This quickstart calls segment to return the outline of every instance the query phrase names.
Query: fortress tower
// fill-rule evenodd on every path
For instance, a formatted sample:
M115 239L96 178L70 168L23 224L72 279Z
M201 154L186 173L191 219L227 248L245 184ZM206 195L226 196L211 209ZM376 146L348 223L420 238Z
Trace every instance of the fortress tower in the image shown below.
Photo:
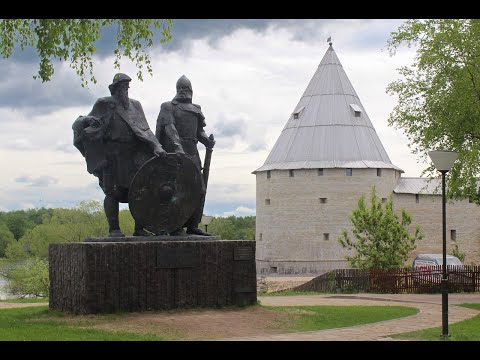
M343 229L351 229L350 214L357 206L359 196L364 195L369 199L371 188L375 184L378 197L385 201L393 193L394 209L405 208L412 216L411 232L418 224L425 235L411 254L412 259L419 253L442 253L441 194L438 179L401 177L403 170L392 164L361 102L330 43L329 47L296 107L290 115L286 124L264 164L253 172L256 176L256 258L257 274L321 274L333 269L350 267L345 259L348 251L339 245L338 239ZM480 206L466 199L448 203L447 220L448 254L456 245L461 252L466 253L465 263L480 263Z

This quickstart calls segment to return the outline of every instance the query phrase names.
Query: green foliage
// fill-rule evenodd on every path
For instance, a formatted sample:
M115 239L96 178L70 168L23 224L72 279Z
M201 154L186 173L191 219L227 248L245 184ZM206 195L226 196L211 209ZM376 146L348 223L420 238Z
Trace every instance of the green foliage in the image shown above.
M24 234L27 230L33 228L34 224L28 217L27 213L24 211L15 211L7 214L6 219L5 217L5 222L11 232L14 236L16 240L19 240Z
M31 307L0 310L0 338L4 341L127 341L166 340L155 334L136 334L124 331L115 331L101 330L93 328L94 322L79 317L71 316L66 319L65 314L48 310L48 306L37 306ZM95 318L101 320L96 322L102 324L102 320L108 316L97 315Z
M394 55L402 44L417 46L416 56L412 65L402 67L398 70L402 78L388 85L387 92L398 97L398 104L390 115L389 124L403 130L409 141L412 152L427 160L428 150L446 149L459 152L459 156L448 176L447 195L451 198L460 199L469 197L480 204L480 196L477 183L480 168L480 19L440 19L418 20L406 20L396 32L392 32L388 44L389 54ZM431 176L435 167L431 165L423 172Z
M133 218L129 210L121 210L119 213L119 220L120 226L124 234L128 236L133 235L135 223Z
M480 311L480 304L478 303L465 303L460 305L458 305L466 308L468 308L475 309Z
M456 257L463 263L464 263L466 254L465 253L460 251L458 245L455 245L452 247L451 254L452 255Z
M8 244L15 242L15 238L11 231L9 229L6 224L2 223L0 223L0 258L5 256L5 250Z
M0 23L0 53L5 59L10 57L14 51L28 47L36 49L40 60L38 73L32 77L39 78L44 82L50 80L54 73L53 61L69 61L72 68L82 80L82 86L86 86L89 81L97 83L93 73L93 62L92 58L96 51L95 44L100 38L102 29L112 26L116 27L117 31L114 67L120 70L120 60L124 57L135 63L139 80L143 80L142 70L145 64L148 72L152 74L151 60L147 50L154 45L154 41L158 39L160 44L171 40L171 28L174 22L170 19L2 19ZM90 78L86 78L88 73Z
M48 262L47 260L34 257L35 258L29 258L12 268L8 273L8 282L6 286L7 291L13 295L20 297L32 296L37 297L47 297L49 292L49 283Z
M408 258L409 254L416 246L416 241L421 240L424 236L417 225L414 236L410 235L408 227L411 223L411 217L405 209L401 209L401 215L400 217L394 212L392 196L390 196L383 207L381 200L377 197L375 186L373 186L371 192L370 209L365 205L365 196L362 195L358 201L358 208L353 210L350 218L353 225L352 231L354 236L354 240L350 239L348 232L344 229L338 240L341 246L350 250L354 249L357 252L352 256L347 256L346 258L352 267L370 269L385 269L402 267L404 263Z
M45 216L42 223L27 231L23 237L17 242L9 244L5 251L6 257L10 259L23 259L34 256L46 260L48 259L48 246L52 243L80 242L87 237L94 237L105 236L109 230L103 208L99 202L90 201L92 202L83 202L73 209L53 209L50 216Z
M208 232L214 235L218 236L222 239L227 240L255 240L255 216L238 217L230 216L225 218L221 217L217 217L213 218L211 222L208 226ZM199 224L203 227L205 225Z
M51 215L53 209L48 209L42 208L38 209L20 210L8 212L0 212L0 222L4 222L7 226L14 236L17 241L23 236L26 231L43 222L44 217Z

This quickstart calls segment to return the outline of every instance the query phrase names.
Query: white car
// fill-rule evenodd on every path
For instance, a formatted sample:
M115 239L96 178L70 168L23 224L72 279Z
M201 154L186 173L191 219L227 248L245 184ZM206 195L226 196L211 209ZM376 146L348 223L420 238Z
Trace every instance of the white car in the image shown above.
M420 254L413 260L413 269L427 269L434 266L443 266L443 254ZM447 266L451 265L458 266L463 266L462 262L456 257L451 255L446 255L446 262Z
M422 284L434 283L440 286L443 275L443 254L420 254L413 260L413 269L417 271L414 277L416 282ZM474 286L471 274L466 270L464 265L457 257L450 255L446 255L446 262L448 270L449 288L452 292L455 288L458 291L473 291Z

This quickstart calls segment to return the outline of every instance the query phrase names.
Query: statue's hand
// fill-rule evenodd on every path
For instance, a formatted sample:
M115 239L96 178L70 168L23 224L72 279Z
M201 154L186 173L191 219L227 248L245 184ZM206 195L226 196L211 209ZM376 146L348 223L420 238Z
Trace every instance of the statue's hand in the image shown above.
M88 116L87 115L86 120L89 126L95 127L97 128L101 126L102 124L102 123L101 119L94 116Z
M209 138L208 136L208 145L206 147L211 149L215 146L216 140L215 142L213 134L210 134Z
M177 145L176 147L175 145L175 153L179 155L185 155L185 153L182 146L178 144Z
M165 157L167 153L166 152L162 147L157 146L153 151L154 156L161 157Z
M209 141L209 145L208 147L212 149L213 149L213 148L215 145L216 141L215 140L211 140Z

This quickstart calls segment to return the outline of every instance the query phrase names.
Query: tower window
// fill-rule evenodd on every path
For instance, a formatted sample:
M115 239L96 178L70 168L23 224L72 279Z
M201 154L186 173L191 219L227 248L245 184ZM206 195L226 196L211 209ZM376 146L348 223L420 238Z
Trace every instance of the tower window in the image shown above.
M419 203L419 194L415 194L415 197L416 203Z
M290 177L294 177L294 170L289 170L289 175Z
M271 177L271 173L269 169L267 172L267 179L270 179Z
M352 168L346 168L346 176L352 176Z
M270 267L270 272L273 273L277 273L278 269L277 267L272 267L274 266Z
M456 241L456 230L451 230L451 239L452 241Z
M319 176L324 176L324 170L323 168L319 168L317 174Z
M329 240L329 233L323 233L323 239L325 240Z
M262 241L262 233L260 233L259 236L259 241Z
M297 110L293 112L293 118L295 119L299 119L300 116L305 107L306 106L303 106L301 107Z
M324 204L327 203L327 198L319 198L321 204L322 203Z
M360 117L361 115L362 110L361 109L357 104L350 104L351 109L353 110L355 118L356 117Z
M381 178L382 170L381 168L377 168L377 175L379 178L380 176Z
M270 205L270 199L265 199L265 205Z

